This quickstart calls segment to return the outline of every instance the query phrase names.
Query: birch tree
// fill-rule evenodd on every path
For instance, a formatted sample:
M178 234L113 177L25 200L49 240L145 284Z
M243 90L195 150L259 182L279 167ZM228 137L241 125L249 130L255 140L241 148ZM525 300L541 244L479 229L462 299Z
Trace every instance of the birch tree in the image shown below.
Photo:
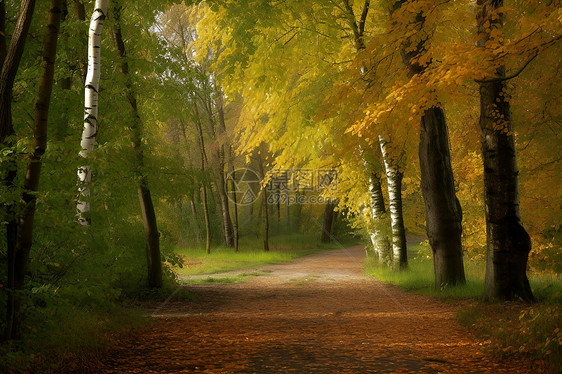
M398 161L393 159L389 147L389 142L381 135L379 135L379 142L384 162L388 184L389 206L390 216L391 220L393 265L401 269L407 268L408 264L406 235L404 226L404 222L402 200L402 185L403 173L400 168Z
M109 0L96 0L94 10L91 17L88 41L88 65L85 84L85 108L83 129L81 143L82 150L79 155L86 160L90 159L90 154L93 152L98 129L98 96L101 68L101 39L103 28L103 23L106 18ZM79 196L77 201L78 221L80 225L88 226L91 224L90 211L90 187L92 176L91 165L87 164L78 168L79 189L78 187Z

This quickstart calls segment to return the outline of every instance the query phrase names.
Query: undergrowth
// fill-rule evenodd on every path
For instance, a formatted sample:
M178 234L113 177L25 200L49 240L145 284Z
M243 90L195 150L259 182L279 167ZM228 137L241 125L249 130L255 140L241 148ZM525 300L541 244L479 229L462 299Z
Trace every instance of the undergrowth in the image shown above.
M466 285L435 287L433 279L433 263L427 246L413 246L409 252L409 268L405 271L398 271L390 269L370 260L366 261L366 273L384 282L392 283L409 292L430 295L446 302L457 302L460 306L458 317L459 322L468 327L480 338L489 341L488 350L499 358L506 358L512 355L524 355L536 363L544 361L553 373L557 373L562 364L562 333L560 323L562 319L562 276L556 272L536 271L529 273L530 284L537 301L531 305L520 302L498 303L487 303L482 301L484 286L485 264L484 260L465 259L465 273L467 281Z

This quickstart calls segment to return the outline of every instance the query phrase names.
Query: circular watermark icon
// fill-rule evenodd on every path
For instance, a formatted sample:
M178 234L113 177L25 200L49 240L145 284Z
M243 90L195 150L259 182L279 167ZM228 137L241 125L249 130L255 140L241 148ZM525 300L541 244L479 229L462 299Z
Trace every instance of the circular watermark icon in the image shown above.
M231 171L227 176L227 180L225 186L226 193L229 199L236 204L241 205L249 205L256 201L260 193L262 180L255 171L247 168L242 168Z

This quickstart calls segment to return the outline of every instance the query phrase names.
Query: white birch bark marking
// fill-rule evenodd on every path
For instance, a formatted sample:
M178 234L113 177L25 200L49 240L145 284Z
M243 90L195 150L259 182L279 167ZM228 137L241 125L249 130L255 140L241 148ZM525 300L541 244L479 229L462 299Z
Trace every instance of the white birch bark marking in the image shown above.
M402 219L401 214L401 206L400 185L397 184L402 182L398 181L397 178L399 172L394 164L389 157L388 143L384 137L379 135L379 142L385 166L388 184L389 204L392 232L392 251L393 255L392 264L399 264L401 245L399 238L402 233L403 228L401 224Z
M101 38L103 27L103 22L106 17L109 0L96 0L95 7L91 18L90 25L88 43L88 63L87 74L85 84L85 102L84 125L81 141L81 145L82 149L79 154L83 158L88 159L91 152L93 151L97 132L98 116L98 95L100 75ZM86 165L78 167L79 189L78 187L79 195L77 203L77 214L79 224L86 226L91 223L88 217L90 210L90 201L91 166Z

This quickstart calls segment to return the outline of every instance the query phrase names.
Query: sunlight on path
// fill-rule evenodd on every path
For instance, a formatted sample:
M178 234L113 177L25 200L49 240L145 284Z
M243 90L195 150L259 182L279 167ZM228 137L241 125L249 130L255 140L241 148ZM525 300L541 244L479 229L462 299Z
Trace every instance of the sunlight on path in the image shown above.
M455 308L435 301L425 296L406 294L363 275L364 250L359 246L315 254L289 263L262 267L258 276L245 283L185 286L195 295L195 301L176 301L172 298L154 310L155 322L122 338L115 351L105 363L104 373L184 373L193 372L216 373L457 373L532 373L525 365L519 362L496 363L482 353L483 345L455 322Z

